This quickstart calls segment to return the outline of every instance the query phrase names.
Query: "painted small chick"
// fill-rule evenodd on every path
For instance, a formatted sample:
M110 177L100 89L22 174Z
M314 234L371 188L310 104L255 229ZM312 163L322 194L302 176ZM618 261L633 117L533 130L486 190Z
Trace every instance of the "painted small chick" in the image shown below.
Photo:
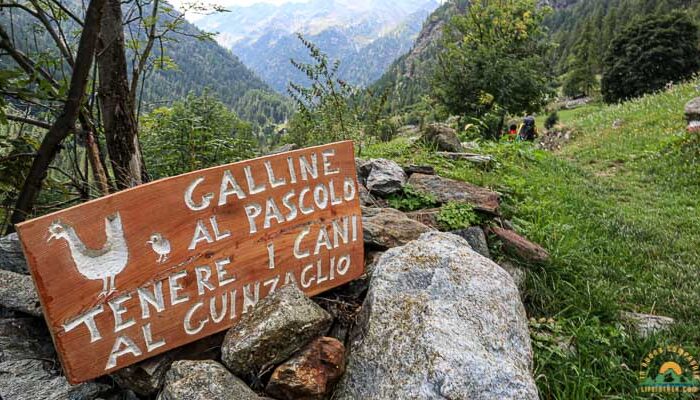
M164 263L167 259L171 251L171 247L170 243L162 234L158 233L154 233L146 243L151 245L154 252L159 256L157 260L158 263Z

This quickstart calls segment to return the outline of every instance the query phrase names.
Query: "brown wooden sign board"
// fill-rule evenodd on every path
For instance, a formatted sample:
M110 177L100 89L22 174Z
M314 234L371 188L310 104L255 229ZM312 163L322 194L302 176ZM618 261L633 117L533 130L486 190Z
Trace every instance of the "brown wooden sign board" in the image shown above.
M229 328L262 298L287 283L296 284L308 295L314 295L359 277L363 272L362 223L352 142L339 142L198 171L147 184L20 224L17 228L54 342L69 381L75 383L98 377L163 352Z

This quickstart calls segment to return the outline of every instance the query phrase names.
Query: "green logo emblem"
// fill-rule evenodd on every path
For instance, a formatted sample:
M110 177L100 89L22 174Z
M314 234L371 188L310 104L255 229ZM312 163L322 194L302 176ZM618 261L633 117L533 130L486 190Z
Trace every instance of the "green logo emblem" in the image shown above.
M640 391L648 393L693 393L700 392L700 366L690 353L678 346L671 345L664 348L659 348L655 349L648 354L642 362L639 376L640 380Z

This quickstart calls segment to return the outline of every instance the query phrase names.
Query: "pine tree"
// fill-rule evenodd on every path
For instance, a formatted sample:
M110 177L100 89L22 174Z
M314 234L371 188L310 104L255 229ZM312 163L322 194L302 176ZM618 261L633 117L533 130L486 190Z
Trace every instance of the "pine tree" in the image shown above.
M563 90L565 95L571 97L577 97L583 95L591 95L597 85L596 72L596 60L597 46L596 46L593 23L590 20L585 26L581 35L573 48L573 53L569 65L569 70L564 83Z
M609 48L604 61L604 70L601 87L605 102L615 102L635 97L661 89L669 82L687 79L700 69L700 50L698 46L698 28L691 20L687 13L675 12L670 14L658 15L644 19L639 19L615 37Z

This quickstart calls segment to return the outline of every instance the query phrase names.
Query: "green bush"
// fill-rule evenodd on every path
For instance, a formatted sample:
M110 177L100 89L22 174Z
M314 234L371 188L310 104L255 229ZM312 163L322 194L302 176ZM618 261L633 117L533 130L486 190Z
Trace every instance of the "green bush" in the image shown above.
M479 217L474 211L473 206L467 203L455 202L449 202L448 204L442 207L437 217L438 223L447 230L456 230L466 228L479 222Z
M429 193L422 192L409 185L405 185L402 192L399 194L395 194L389 197L388 200L390 207L403 211L415 211L421 209L429 208L437 206L439 204L436 199L435 196Z
M547 130L551 129L558 123L560 119L558 113L555 111L550 114L549 115L545 121L544 125Z
M144 156L149 173L156 179L255 157L254 138L250 124L239 119L236 114L206 91L202 96L188 95L184 100L174 102L172 107L161 107L144 116L141 122L141 136Z

